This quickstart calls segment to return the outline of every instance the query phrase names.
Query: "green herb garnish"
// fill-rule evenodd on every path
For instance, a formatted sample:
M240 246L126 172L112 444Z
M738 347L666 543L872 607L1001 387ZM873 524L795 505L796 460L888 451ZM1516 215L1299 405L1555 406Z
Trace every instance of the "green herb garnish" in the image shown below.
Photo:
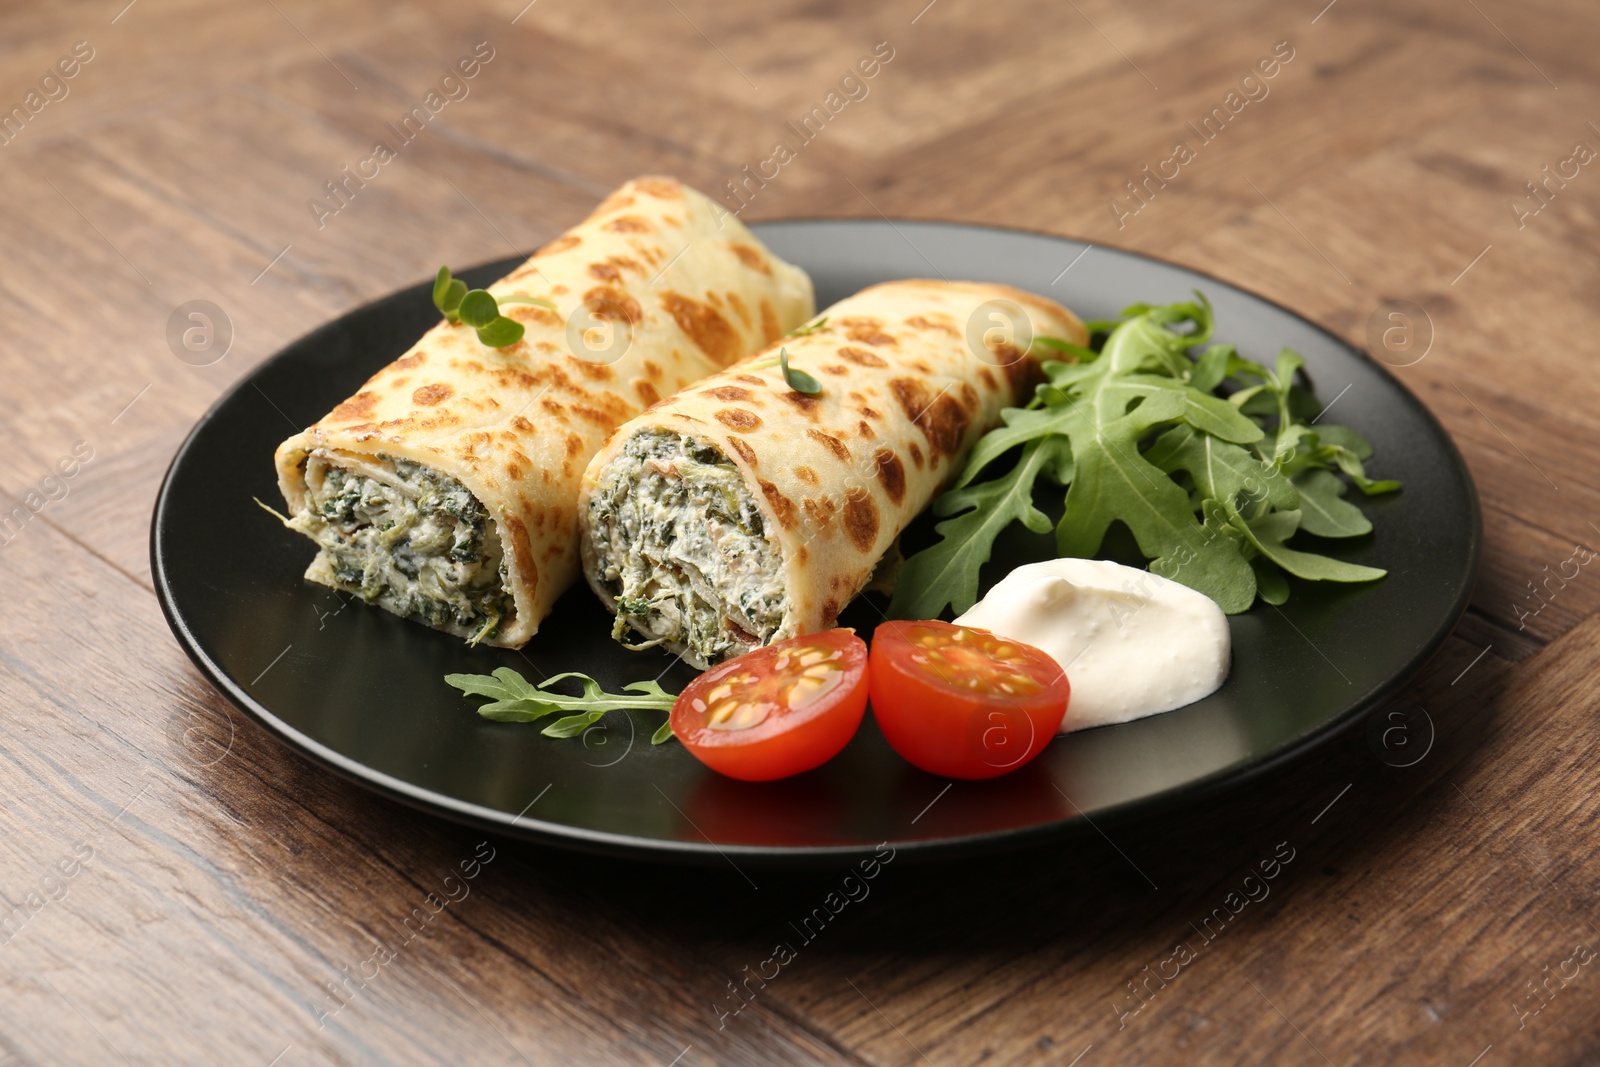
M810 396L817 396L822 390L822 386L815 378L806 372L789 366L786 348L780 348L779 364L786 382L794 391Z
M796 328L785 335L787 337L799 337L808 336L825 328L829 317L824 315L812 322Z
M574 712L544 727L541 734L563 739L581 734L610 711L619 709L670 710L676 698L654 681L633 682L623 686L623 694L607 694L594 679L579 672L566 672L547 679L535 686L513 669L500 667L490 675L452 674L444 676L446 683L469 695L493 697L493 701L479 708L479 714L494 721L531 722L562 711ZM577 696L551 691L551 686L574 677L580 680L583 692ZM672 736L669 721L656 731L651 744L660 744Z
M1195 302L1165 306L1133 305L1116 323L1091 324L1108 333L1099 352L1054 339L1036 339L1077 361L1044 363L1047 379L1026 408L1006 409L1002 425L979 440L954 486L933 503L942 540L905 560L888 614L898 618L936 618L948 604L961 613L977 601L980 566L989 559L995 537L1015 520L1038 534L1050 530L1050 518L1033 504L1033 489L1040 476L1067 487L1064 516L1055 528L1062 556L1093 557L1113 522L1130 529L1152 572L1198 589L1231 614L1247 611L1258 597L1277 605L1289 595L1285 572L1304 579L1363 583L1387 572L1288 547L1286 542L1299 531L1330 538L1365 535L1372 525L1344 496L1340 470L1367 495L1397 490L1399 482L1369 480L1361 463L1372 455L1367 441L1350 428L1309 423L1322 409L1308 390L1294 382L1302 357L1284 348L1272 368L1241 358L1232 345L1210 344L1195 357L1189 353L1210 341L1214 323L1211 305L1197 292ZM1010 455L1010 469L980 483L975 477Z
M499 303L525 303L538 305L553 311L558 308L549 300L520 293L511 294L499 301L484 289L469 290L463 281L453 278L448 266L440 266L433 289L433 301L450 323L464 322L476 329L481 342L487 346L501 348L510 346L522 338L525 331L522 324L499 313Z

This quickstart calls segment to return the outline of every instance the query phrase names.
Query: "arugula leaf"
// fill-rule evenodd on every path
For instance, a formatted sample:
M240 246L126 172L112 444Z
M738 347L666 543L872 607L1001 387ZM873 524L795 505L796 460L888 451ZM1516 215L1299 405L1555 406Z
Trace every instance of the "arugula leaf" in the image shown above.
M1364 582L1384 576L1387 571L1341 561L1325 556L1301 552L1287 548L1283 542L1297 530L1301 517L1300 511L1279 511L1248 522L1235 514L1233 524L1265 557L1289 573L1305 579L1344 582Z
M889 612L896 617L934 618L948 605L961 612L976 601L980 568L990 558L995 537L1014 520L1039 533L1049 524L1032 499L1040 474L1067 486L1064 514L1056 529L1058 548L1063 555L1090 556L1099 551L1110 527L1118 522L1130 531L1153 571L1205 592L1229 613L1246 611L1258 596L1272 604L1284 603L1290 591L1284 572L1311 580L1368 581L1386 572L1290 548L1284 543L1300 530L1322 537L1351 537L1371 531L1370 520L1344 497L1342 474L1368 494L1392 491L1399 483L1369 479L1363 470L1372 448L1349 428L1311 424L1323 409L1304 383L1304 359L1283 348L1269 366L1241 357L1232 345L1212 342L1215 316L1202 293L1192 301L1165 305L1133 304L1118 322L1090 324L1099 352L1054 339L1038 340L1072 360L1045 362L1046 380L1026 407L1003 411L1002 424L977 441L958 479L933 505L935 514L955 516L935 526L941 540L905 561Z
M1047 533L1052 526L1048 515L1034 507L1032 490L1035 479L1052 465L1072 462L1063 438L1046 436L1027 445L1016 468L1000 478L952 490L939 497L934 504L935 514L956 516L936 525L942 540L906 560L899 573L889 609L891 618L929 619L938 617L946 604L952 604L959 615L977 601L980 567L989 559L995 537L1014 520L1036 533Z
M954 488L958 489L968 484L990 463L1012 449L1025 444L1043 434L1055 432L1058 415L1053 411L1037 409L1007 409L1001 414L1006 424L986 434L978 441L971 452L963 472L954 484ZM1062 485L1070 481L1072 474L1070 448L1065 448L1065 455L1058 458L1054 469L1057 481Z
M1281 570L1264 557L1258 556L1251 559L1251 564L1256 574L1258 593L1261 599L1268 604L1276 606L1286 603L1290 592L1287 580Z
M1209 498L1238 506L1241 498L1253 505L1277 509L1288 509L1297 506L1299 499L1295 484L1251 452L1237 445L1197 431L1192 425L1179 425L1165 432L1145 453L1146 460L1170 474L1180 470L1189 472L1202 499Z
M1300 529L1315 535L1334 538L1356 536L1368 533L1372 528L1370 520L1354 505L1342 499L1347 488L1330 470L1312 469L1295 476L1293 483L1298 492L1301 514Z
M606 693L595 679L579 672L567 672L553 676L534 686L514 669L500 667L490 675L446 674L444 681L468 695L494 697L493 701L480 707L479 714L494 721L531 722L562 711L576 712L546 726L541 732L546 736L561 738L579 735L610 711L621 709L670 710L676 696L665 691L655 680L626 683L621 694ZM551 687L567 679L580 679L582 694L575 696L553 691ZM660 744L671 736L670 722L655 733L651 744Z

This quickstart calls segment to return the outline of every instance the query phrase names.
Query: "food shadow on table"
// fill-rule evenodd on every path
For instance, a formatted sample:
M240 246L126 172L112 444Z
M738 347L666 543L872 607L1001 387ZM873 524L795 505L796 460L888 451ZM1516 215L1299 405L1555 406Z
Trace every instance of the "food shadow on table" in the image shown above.
M1077 945L1157 927L1179 937L1187 921L1209 913L1231 893L1258 892L1262 913L1276 908L1301 885L1354 871L1427 822L1436 808L1453 800L1441 779L1493 733L1502 676L1486 666L1474 689L1451 692L1448 682L1472 659L1466 644L1452 642L1410 684L1326 743L1245 780L1140 812L1100 819L1056 840L973 855L926 859L882 849L874 861L847 861L800 870L766 868L733 858L695 866L647 864L506 841L514 865L585 900L693 943L745 943L752 950L829 926L810 948L840 951L991 951L1007 944L1020 952L1057 937ZM777 809L815 802L804 781L776 785L770 798ZM664 902L720 900L716 908L663 907ZM745 810L740 817L769 818L774 810Z

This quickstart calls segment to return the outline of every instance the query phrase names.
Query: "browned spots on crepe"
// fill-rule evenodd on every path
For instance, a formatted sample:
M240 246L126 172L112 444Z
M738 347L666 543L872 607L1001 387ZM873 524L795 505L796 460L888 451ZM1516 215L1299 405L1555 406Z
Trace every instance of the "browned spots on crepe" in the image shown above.
M820 430L812 429L807 431L807 436L827 448L841 461L848 463L851 459L851 455L846 445L838 438Z
M876 354L866 350L850 346L843 346L836 351L840 357L858 365L867 367L880 368L888 366L887 362Z
M839 364L825 365L820 368L822 372L836 376L842 376L850 373L849 368Z
M421 365L425 362L427 353L423 351L418 351L410 355L405 356L397 360L391 365L391 369L408 370Z
M838 507L831 498L825 497L821 500L806 499L803 503L804 510L815 526L824 531L830 527Z
M511 424L515 429L524 433L531 433L534 429L533 424L523 416L517 415L511 420ZM560 405L555 405L559 409Z
M910 368L925 376L933 376L933 369L926 361L920 360L913 360L908 364Z
M751 384L758 385L762 385L766 384L765 380L757 376L746 374L740 374L735 376L737 380Z
M520 481L523 476L523 472L520 466L514 462L510 462L505 468L507 476L513 481Z
M377 394L364 390L337 406L329 415L329 421L344 421L370 418L374 413L378 398Z
M822 611L822 623L824 628L831 628L837 619L839 614L842 609L837 601L830 599L823 604Z
M625 321L632 325L637 325L642 319L642 312L639 304L633 297L622 291L608 286L591 288L583 296L583 301L595 318L612 321Z
M783 332L774 308L769 300L762 299L760 306L760 311L764 340L769 343L779 338Z
M587 406L575 404L571 406L571 411L579 417L603 427L608 431L613 428L619 422L626 418L626 414L617 419L613 419L604 412Z
M748 401L752 399L752 394L747 390L738 386L724 385L703 391L705 395L727 402Z
M905 414L924 434L936 455L953 455L959 450L969 422L968 414L957 400L943 393L931 398L925 385L915 379L897 378L888 383Z
M780 397L813 419L817 418L816 409L822 402L821 397L802 393L794 389L780 395Z
M793 527L795 521L794 516L795 508L793 502L778 489L772 482L762 479L757 482L781 526L787 529Z
M574 433L569 433L566 439L565 446L567 455L574 457L578 455L583 449L583 441L581 437Z
M865 489L855 486L847 493L843 516L843 522L846 533L853 545L862 552L868 552L874 545L878 536L879 522L877 508L870 495Z
M803 482L814 487L819 484L819 478L814 470L805 466L795 468L795 475Z
M1012 396L1019 401L1032 393L1035 387L1045 381L1046 377L1040 365L1036 360L1024 358L1008 364L1003 368L1012 389Z
M635 382L635 390L644 404L648 406L657 403L662 399L660 394L650 382L641 380Z
M1023 352L1009 342L999 342L985 345L993 356L995 364L1003 368L1007 368L1025 358Z
M442 402L454 394L451 385L440 383L435 383L418 387L412 394L413 403L420 406L431 406Z
M922 315L914 316L905 320L907 325L915 329L943 331L951 336L959 337L961 335L947 315L939 312L937 319Z
M582 376L597 381L610 381L616 377L616 373L613 368L603 363L593 362L568 352L566 357L568 362L576 368Z
M663 369L657 364L652 361L646 360L643 365L646 376L652 380L659 381L663 376Z
M596 215L617 211L633 206L636 201L634 197L619 189L611 194L599 204L594 213Z
M729 364L744 354L744 346L738 333L721 314L711 307L677 293L668 292L661 295L661 303L683 331L704 353L720 366Z
M729 438L727 443L747 464L753 467L757 462L756 452L744 441L738 438Z
M748 432L760 427L762 423L761 418L752 412L736 408L725 408L716 412L714 417L730 429L741 432Z
M552 241L538 250L535 255L546 255L555 254L567 251L581 244L581 237L569 234L560 237Z
M738 316L746 328L752 327L753 321L749 307L737 292L729 291L726 295L729 306Z
M879 319L867 317L840 320L839 324L846 332L846 336L853 341L874 346L897 345L896 338L883 332L883 325Z
M619 282L621 278L621 271L615 264L608 261L599 263L590 264L587 269L591 276L600 281L611 283Z
M638 216L631 215L618 217L603 225L602 229L613 232L622 233L646 233L654 231L654 226L647 220Z
M858 434L864 439L874 439L876 435L875 431L869 423L863 420L858 423Z
M546 398L541 401L541 407L552 415L560 416L564 413L565 408L560 402L550 398ZM531 432L531 425L528 430Z
M915 467L920 470L924 467L924 458L921 448L914 442L909 442L909 450Z
M802 565L806 563L809 557L809 553L804 543L796 547L794 555L797 562Z
M740 243L730 243L729 247L746 267L767 275L771 275L771 266L759 250Z
M972 385L966 382L961 382L959 386L960 401L964 410L971 414L976 414L979 410L981 399Z
M645 177L634 181L634 189L659 199L682 199L683 195L682 186L676 179L665 177Z
M906 477L903 464L896 452L890 448L880 447L874 454L877 476L891 502L897 506L903 501L906 488Z
M986 366L978 369L978 378L985 388L992 391L998 388L998 382L992 372Z

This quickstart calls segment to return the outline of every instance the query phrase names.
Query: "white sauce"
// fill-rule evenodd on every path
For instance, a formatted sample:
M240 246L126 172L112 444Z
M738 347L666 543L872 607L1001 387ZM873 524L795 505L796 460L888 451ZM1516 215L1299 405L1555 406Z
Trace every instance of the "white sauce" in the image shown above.
M1215 691L1227 676L1230 660L1230 634L1225 615L1209 596L1144 570L1106 561L1065 558L1015 568L957 622L1037 647L1056 659L1066 672L1072 692L1061 732L1123 722L1185 706Z

